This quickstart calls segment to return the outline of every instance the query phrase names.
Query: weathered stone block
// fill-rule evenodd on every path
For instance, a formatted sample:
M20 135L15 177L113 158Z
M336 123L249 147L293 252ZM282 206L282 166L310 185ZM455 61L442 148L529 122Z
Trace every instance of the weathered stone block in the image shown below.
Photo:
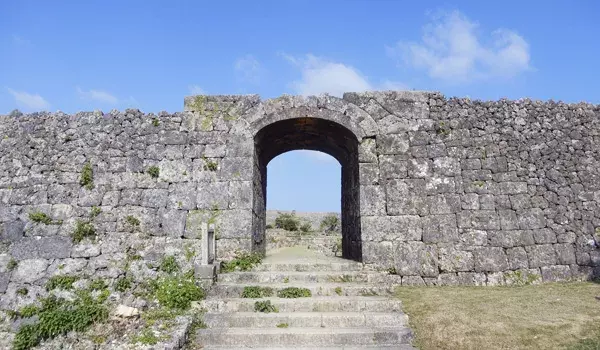
M229 204L228 194L229 188L229 182L223 181L217 182L202 182L198 183L197 194L196 200L198 209L227 209Z
M96 256L100 255L100 246L96 244L77 244L72 247L71 253L71 257L76 258L87 258Z
M44 277L46 269L49 263L44 256L42 259L31 259L21 260L13 272L11 276L11 280L17 283L32 283Z
M508 269L508 263L506 254L502 248L496 247L477 247L473 250L474 264L474 268L476 272L494 272L503 271Z
M424 195L424 191L425 181L422 179L408 179L406 180L389 180L386 185L386 190L387 210L389 215L413 215L417 214L422 215L426 215L429 211Z
M391 155L383 155L379 157L379 166L381 170L381 175L382 179L402 179L406 178L408 173L407 170L408 164L405 156Z
M534 245L525 247L528 256L529 264L530 268L535 268L545 266L556 265L556 253L554 247L550 244L546 244L544 245Z
M408 215L404 216L361 216L362 241L417 241L421 240L422 234L422 220L419 216L413 215Z
M166 207L170 209L183 209L185 210L196 209L197 205L196 204L197 196L195 183L173 183L169 185Z
M407 133L398 133L400 134L382 135L377 138L377 145L379 154L403 154L407 152L409 148L409 139Z
M517 213L517 215L520 229L537 229L544 228L546 225L544 214L542 210L538 208L533 208Z
M423 242L428 243L456 242L459 240L458 233L458 229L456 223L456 218L454 214L449 214L447 215L431 215L422 219L423 223Z
M385 210L386 198L383 186L375 185L360 185L360 215L385 215Z
M460 196L455 194L445 194L441 195L431 196L427 197L427 204L430 210L430 214L448 214L460 212L461 208Z
M460 231L464 231L459 235L460 242L468 246L483 246L488 244L488 238L487 231L481 230L476 230L469 229Z
M542 282L542 276L539 269L530 269L525 268L521 269L517 269L514 271L510 271L504 272L504 278L506 285L521 286L525 285L538 284Z
M433 162L433 172L446 176L459 176L461 172L460 164L458 159L449 157L444 157L440 158L435 158Z
M439 266L441 271L446 272L473 271L474 266L473 253L467 251L463 251L451 246L447 247L439 247L438 251L439 253Z
M570 267L565 265L556 265L552 266L547 266L541 267L542 278L544 282L553 282L570 280L572 276Z
M558 264L565 265L576 264L575 248L573 244L553 244L556 252L557 260Z
M403 276L402 279L402 285L405 286L423 286L426 284L421 276Z
M16 241L20 239L24 236L25 222L20 220L13 221L7 222L0 224L0 241L11 242Z
M557 242L557 238L553 230L547 228L545 229L539 229L533 230L533 236L537 244L542 244L555 243Z
M184 237L184 230L186 222L186 211L182 210L172 209L166 209L162 208L158 210L158 215L160 218L160 226L167 236L172 237Z
M379 166L375 163L359 163L359 181L361 185L375 185L379 184Z
M495 211L464 211L464 210L458 213L457 212L458 227L467 229L471 228L475 229L488 230L500 230L500 221L498 216Z
M488 231L489 244L492 246L508 248L519 246L533 245L534 243L532 232L528 230L510 230L506 231Z
M418 158L419 159L410 159L407 164L408 177L413 178L428 178L432 176L432 164L431 160Z
M403 276L417 275L429 277L435 277L439 274L436 248L431 245L427 245L421 242L401 242L396 245L395 254L395 268L398 273Z
M524 268L529 268L527 253L523 247L517 247L513 248L510 248L506 250L509 266L510 269L514 270Z
M121 191L120 199L118 204L122 206L127 205L133 205L138 206L141 202L142 190L138 189L126 189Z
M516 213L512 210L498 210L498 213L500 221L500 227L504 230L514 230L519 229L519 222L518 222Z
M140 205L144 207L155 208L164 208L166 205L168 197L168 193L169 193L167 189L146 189L142 191Z
M251 209L253 205L252 201L253 189L251 181L231 181L229 184L228 198L229 200L228 209Z
M461 208L465 210L479 210L479 198L478 194L474 193L469 193L461 195Z
M494 195L488 194L482 194L479 196L480 202L480 209L483 210L495 210L495 199Z
M394 266L394 252L392 243L388 241L381 241L377 242L369 241L362 242L363 253L363 263L368 264L375 264L381 266Z
M66 258L70 256L72 245L71 239L69 237L56 236L52 237L40 237L42 238L28 237L24 238L12 244L10 248L11 255L17 260L32 259L53 259Z

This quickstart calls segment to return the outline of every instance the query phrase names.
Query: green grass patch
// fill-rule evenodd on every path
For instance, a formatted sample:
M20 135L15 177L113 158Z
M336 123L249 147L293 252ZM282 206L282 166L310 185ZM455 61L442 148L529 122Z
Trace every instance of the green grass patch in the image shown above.
M155 295L161 306L167 307L173 309L180 309L184 310L189 308L192 301L197 301L203 299L205 296L205 291L200 287L196 285L194 279L176 276L168 276L157 280L153 287L155 290Z
M71 235L73 242L77 243L81 242L84 238L89 237L94 237L96 233L94 225L90 222L81 220L77 220L76 223L75 228Z
M281 298L295 298L309 297L313 296L310 290L306 288L289 287L280 290L277 292L277 296Z
M147 169L147 173L153 178L158 178L160 174L160 170L158 166L151 166Z
M48 291L56 289L69 290L73 290L73 283L80 279L76 276L62 275L57 275L50 278L47 282L45 286L46 290Z
M242 298L257 298L268 297L272 296L274 292L272 288L268 287L252 286L246 286L243 291L241 295Z
M161 261L159 268L160 271L170 274L172 274L179 271L180 267L176 260L174 256L165 256Z
M36 223L41 223L46 225L50 225L53 221L52 218L45 213L37 211L38 212L30 212L28 216L30 220Z
M256 301L254 305L254 309L256 312L269 313L273 312L276 313L278 312L278 309L272 304L270 300L267 300L263 301Z
M263 255L259 253L242 253L237 255L238 256L231 260L226 262L221 262L220 269L222 273L237 271L247 271L254 267L262 262Z

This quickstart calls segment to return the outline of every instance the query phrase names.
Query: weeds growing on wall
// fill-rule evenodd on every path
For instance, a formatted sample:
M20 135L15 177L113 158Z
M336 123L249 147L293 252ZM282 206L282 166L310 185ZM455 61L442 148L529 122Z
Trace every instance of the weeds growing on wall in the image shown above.
M158 178L160 174L160 170L158 166L151 166L147 169L147 173L153 178Z
M172 274L178 271L179 271L180 267L176 260L174 256L167 256L162 259L162 260L159 267L159 270L169 274Z
M247 253L243 252L238 254L235 258L229 261L225 262L225 261L221 262L220 271L224 273L226 272L241 271L247 271L254 267L262 262L263 255L259 253Z
M52 223L52 219L46 213L40 212L30 212L28 216L30 220L36 223L41 223L46 225L50 225Z
M71 235L73 242L77 243L81 242L84 238L89 237L93 237L96 233L95 228L91 222L81 220L77 220L76 223L75 228Z
M173 309L179 309L183 310L187 309L191 306L191 302L200 300L205 297L205 293L203 289L195 284L195 281L193 277L181 276L166 276L156 281L155 286L155 295L161 306Z
M80 177L80 185L84 186L86 189L90 190L94 188L93 179L93 170L91 165L88 161L88 163L85 163L82 169Z
M256 301L254 305L254 309L256 312L269 313L273 312L277 313L278 311L277 307L272 304L270 300L267 300L263 301Z
M272 288L268 287L252 286L246 286L243 291L241 295L242 298L259 298L268 297L272 296L274 292Z
M61 275L57 275L50 278L47 282L45 286L46 290L48 291L56 289L69 290L73 289L73 283L80 279L76 276Z
M281 298L292 298L311 297L312 295L311 291L310 290L306 288L289 287L278 291L277 296Z

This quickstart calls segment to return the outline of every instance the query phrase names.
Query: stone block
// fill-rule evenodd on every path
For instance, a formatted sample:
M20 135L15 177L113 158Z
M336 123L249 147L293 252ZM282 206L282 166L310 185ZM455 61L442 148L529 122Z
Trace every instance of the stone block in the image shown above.
M467 251L463 251L451 246L447 247L439 247L438 251L439 255L439 267L441 271L446 272L473 271L474 266L473 253Z
M227 209L229 205L229 200L228 196L229 188L229 182L223 181L219 181L217 182L202 182L198 183L197 194L196 200L198 209Z
M24 235L25 226L25 222L17 219L13 221L7 222L0 224L0 241L8 242L12 242L20 240Z
M437 194L448 193L454 194L456 191L456 183L454 178L448 177L438 177L437 175L433 175L432 177L425 179L425 193L429 195L433 195Z
M523 247L517 247L513 248L506 249L506 251L508 260L509 268L513 270L525 268L529 268L527 253Z
M377 145L379 154L404 154L408 151L409 147L409 138L407 133L400 133L398 134L384 135L380 135L377 139Z
M421 242L401 242L396 244L395 253L395 266L397 273L403 276L417 275L427 277L436 277L439 273L436 247L431 245L427 245Z
M42 259L28 259L19 261L19 262L12 274L11 279L13 282L21 284L24 283L32 283L41 279L41 278L45 277L45 273L49 263L46 257Z
M543 211L537 207L532 209L524 210L518 213L517 214L520 229L540 229L546 227L546 223Z
M540 244L544 244L555 243L557 242L557 238L553 230L549 229L550 228L547 228L543 229L539 229L533 230L533 236L535 240L535 243Z
M462 211L457 213L458 227L466 229L493 230L500 230L500 221L498 216L495 211L485 211L481 210L479 211Z
M473 251L474 262L474 266L475 272L496 272L503 271L508 269L508 262L506 254L503 248L495 247L476 247Z
M416 158L418 159L410 159L407 164L407 170L409 178L428 178L433 175L432 168L432 160L427 159Z
M363 263L368 264L373 264L381 266L394 266L394 252L392 243L388 241L362 241L362 251Z
M405 180L389 180L385 186L386 190L387 212L390 215L426 215L429 211L424 195L425 189L425 181L422 179L409 179Z
M466 210L479 210L479 195L475 193L469 193L461 195L461 209Z
M363 243L367 241L417 241L421 240L422 234L422 220L419 216L413 215L407 215L403 216L361 216L361 231Z
M534 284L538 284L542 282L542 276L539 269L531 269L524 268L511 271L504 272L504 279L506 285L517 286L530 285Z
M71 257L76 258L85 258L94 257L100 255L100 246L96 244L77 244L72 247L71 253Z
M408 166L407 157L402 155L403 156L395 155L380 155L379 158L379 166L381 170L381 179L403 179L407 177L408 172L407 168Z
M102 202L105 192L100 186L97 186L90 190L83 187L79 190L78 203L79 206L87 207L96 206L100 206Z
M489 244L492 246L507 248L522 246L533 245L534 243L532 232L528 230L509 230L505 231L488 231Z
M488 236L487 231L479 230L468 229L466 230L459 230L463 232L459 236L460 242L468 246L482 246L487 245L488 241Z
M53 259L68 258L70 255L72 244L71 237L55 236L53 237L43 237L39 238L33 237L26 237L12 244L10 248L11 255L17 260L34 259Z
M421 276L403 276L402 279L402 285L405 286L423 286L426 284Z
M516 194L527 193L527 183L525 182L499 182L495 188L496 189L496 193L494 193L498 195L507 194L507 195Z
M495 199L494 195L490 194L482 194L479 196L480 202L480 209L483 210L495 210Z
M386 211L386 197L383 186L375 185L360 185L360 215L385 215Z
M185 210L196 209L197 205L196 204L197 197L196 188L196 183L173 183L169 185L166 207L170 209L181 209Z
M379 184L379 166L375 163L359 163L359 181L361 185L375 185Z
M454 214L449 214L447 215L429 215L422 219L423 223L423 235L422 240L426 243L434 243L457 242L459 239L458 234L458 230L456 222L456 218Z
M359 145L358 149L359 157L359 162L376 162L377 160L376 144L376 140L371 138L364 138Z
M517 210L531 209L531 204L530 197L528 194L514 194L516 195L511 195L509 196L511 204L512 209Z
M530 268L535 268L545 266L555 265L557 260L556 253L553 245L549 244L543 245L534 245L525 247L528 256L529 264Z
M10 279L10 277L11 273L7 272L0 272L0 293L5 293L7 289Z
M253 205L252 199L253 191L253 185L251 181L231 181L229 184L228 198L229 200L228 209L251 209Z
M541 267L541 272L542 278L544 282L552 282L565 281L570 280L572 276L570 267L566 265L556 265L552 266L547 266Z
M573 244L569 244L565 243L566 244L554 244L555 249L557 258L557 263L563 265L567 265L576 264L575 247Z
M167 201L169 193L168 189L144 189L142 193L140 201L140 205L144 207L155 208L165 208Z
M166 235L166 236L179 238L184 236L184 231L186 222L186 218L187 214L185 210L169 209L162 208L158 210L158 214L160 221L160 226Z
M429 210L430 214L448 214L460 212L461 208L460 196L455 194L445 194L432 196L427 197L427 205L429 206Z
M459 176L461 172L461 169L459 161L457 158L447 157L442 157L440 158L435 158L433 161L433 169L434 173L437 173L444 176Z
M506 210L498 210L498 213L500 221L500 226L502 230L515 230L519 229L519 221L518 223L516 212L512 210L508 210L504 209Z

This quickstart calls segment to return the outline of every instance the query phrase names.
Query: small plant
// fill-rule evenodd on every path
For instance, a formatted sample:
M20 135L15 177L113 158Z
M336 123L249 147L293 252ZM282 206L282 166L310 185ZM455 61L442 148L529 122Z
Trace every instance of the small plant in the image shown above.
M23 317L30 317L37 315L39 320L34 323L23 325L15 335L13 342L13 349L18 350L27 350L39 344L42 340L51 339L57 336L65 334L72 331L84 331L90 326L95 323L102 322L108 318L108 311L104 303L109 293L102 293L96 298L92 297L91 292L81 291L76 294L76 300L70 301L53 296L40 300L42 306L38 307L32 305L21 309L19 313Z
M395 267L391 267L386 270L388 274L393 275L398 275L398 273Z
M338 288L337 286L334 290L337 295L340 296L342 295L342 288L338 286Z
M20 288L16 290L16 294L22 296L26 296L28 293L28 289L23 287L24 288Z
M159 270L169 274L172 274L178 271L179 271L180 267L176 260L174 256L167 256L162 259L162 260L159 267Z
M285 283L289 283L289 277L285 277L283 281Z
M196 256L196 252L193 249L191 245L192 244L186 244L184 247L184 253L186 261L189 262Z
M438 135L442 135L446 136L450 134L450 130L445 123L446 122L440 121L438 127L436 128L436 132Z
M7 266L8 271L12 271L13 270L18 266L18 262L14 259L11 258L8 263Z
M218 163L205 157L203 157L204 165L204 170L209 171L216 171L218 168Z
M121 277L116 280L115 284L114 289L119 292L124 292L131 288L132 281L132 277Z
M158 118L153 118L152 123L152 124L154 127L158 127L160 124Z
M275 326L278 328L287 328L289 327L288 323L280 323Z
M275 227L271 224L267 224L266 227L266 229L272 229Z
M140 225L140 220L137 218L131 215L128 215L125 219L125 220L130 226L135 227L139 227Z
M92 223L85 221L77 220L75 229L71 235L73 242L77 243L81 242L84 238L89 237L94 237L96 232L95 228Z
M195 280L192 278L186 278L174 276L167 276L157 281L154 287L155 291L155 295L161 306L167 307L173 309L179 309L184 310L189 308L192 301L202 300L205 296L205 293L203 289L195 284Z
M132 339L133 344L134 343L140 343L146 345L155 345L157 344L159 340L158 338L152 330L151 328L144 328L140 335L137 336Z
M300 226L300 231L302 231L304 233L308 233L312 231L312 226L308 221Z
M147 169L147 173L153 178L158 178L160 173L160 170L158 166L151 166Z
M242 298L258 298L269 297L273 295L273 289L269 287L251 286L246 286L243 291L241 295Z
M325 232L329 233L332 232L336 232L339 230L340 226L340 220L338 216L334 214L327 214L322 220L320 224L320 229Z
M477 187L482 188L484 187L485 183L484 181L474 181L473 184L474 185Z
M85 163L82 169L80 179L80 185L84 186L86 189L90 190L94 188L93 179L93 170L91 165L88 161L88 163Z
M61 275L57 275L50 278L47 282L45 286L46 290L48 291L56 289L69 290L73 289L73 283L80 279L76 276Z
M52 224L52 219L45 213L41 212L37 211L39 212L33 212L29 213L29 219L34 222L43 224L48 225Z
M292 298L311 297L312 295L311 291L309 289L303 288L292 287L288 287L278 291L277 296L281 298Z
M267 300L263 301L256 301L254 305L254 309L256 312L269 313L273 312L276 313L278 312L278 309L272 304L270 300Z
M364 290L360 292L361 297L362 296L378 296L378 293L376 291L372 290Z
M262 254L258 253L244 253L246 252L240 254L230 261L226 262L221 262L221 267L220 265L221 272L230 272L238 270L241 271L248 271L256 265L261 263L263 258Z
M275 227L283 229L287 231L296 231L299 229L300 223L299 219L296 216L295 212L291 212L293 213L279 213L278 217L275 220Z
M329 277L329 281L334 282L340 282L344 283L351 282L355 279L354 278L352 275L343 275L341 276L333 276Z
M89 290L94 291L99 291L103 290L107 288L107 285L105 281L101 279L96 279L91 282L88 288Z
M94 218L101 214L102 213L102 209L96 206L92 206L90 213L90 217L93 218Z

